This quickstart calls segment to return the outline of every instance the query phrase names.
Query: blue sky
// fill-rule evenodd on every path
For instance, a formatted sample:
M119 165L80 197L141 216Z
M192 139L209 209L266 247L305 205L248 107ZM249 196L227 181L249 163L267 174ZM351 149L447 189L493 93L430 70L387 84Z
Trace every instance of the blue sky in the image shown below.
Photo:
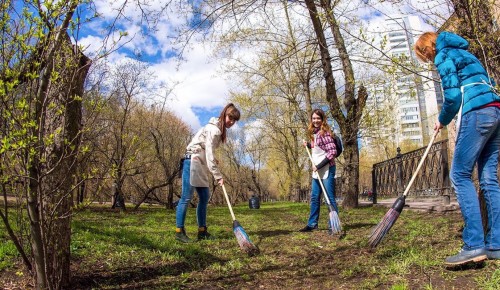
M139 60L150 64L150 68L154 73L157 82L166 84L172 88L172 92L168 98L168 107L195 131L207 122L210 117L218 116L219 112L228 101L229 86L224 76L220 73L222 61L211 58L213 48L210 44L204 43L195 35L191 40L190 46L184 48L181 63L176 57L182 48L175 41L176 29L187 23L193 25L199 22L199 14L193 13L191 18L184 20L180 17L180 13L170 6L157 24L157 30L145 32L145 27L140 24L140 15L134 1L129 1L123 13L124 18L116 20L117 9L124 1L94 0L95 8L101 16L84 25L79 32L78 44L84 47L85 54L91 57L110 49L113 42L118 40L118 32L111 36L106 43L104 36L109 23L115 23L119 29L127 34L119 43L123 46L109 55L107 62L117 64L140 54ZM157 9L170 0L157 0L151 3L150 9Z
M214 50L213 44L202 42L199 35L195 35L191 38L189 47L183 49L183 61L179 63L175 57L181 48L175 41L176 29L183 25L193 25L199 21L199 14L192 11L191 17L183 18L181 13L172 6L166 10L157 25L157 30L144 33L144 27L140 23L140 15L134 1L128 1L126 9L122 11L124 18L114 22L117 14L116 10L124 1L94 0L95 6L100 15L100 19L94 19L91 23L84 26L80 33L78 43L84 47L87 55L99 53L105 46L108 50L113 41L117 39L117 34L113 35L106 44L103 35L103 28L111 23L116 23L118 27L128 34L120 42L122 48L112 53L107 60L111 63L119 63L134 55L140 54L140 60L149 63L158 82L169 84L173 89L168 102L168 107L195 130L206 123L210 117L217 116L222 108L228 101L230 87L235 85L222 72L223 60L212 57ZM354 8L359 17L366 22L370 22L370 26L375 27L383 22L384 14L395 13L394 3L374 3L379 10L366 6L358 6ZM157 0L150 3L149 10L158 9L162 4L173 1L168 0ZM357 5L355 0L348 5ZM409 0L418 2L420 0ZM368 0L359 0L364 2Z

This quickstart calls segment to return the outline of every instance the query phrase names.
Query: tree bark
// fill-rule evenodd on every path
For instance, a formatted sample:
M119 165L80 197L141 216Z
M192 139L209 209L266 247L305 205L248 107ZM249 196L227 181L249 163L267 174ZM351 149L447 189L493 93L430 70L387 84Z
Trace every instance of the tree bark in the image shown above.
M366 101L368 95L363 85L359 85L357 99L355 92L355 78L352 66L338 23L335 18L330 1L321 0L320 4L325 16L319 14L314 0L306 0L305 3L309 11L310 16L317 39L320 52L326 91L326 99L329 105L331 113L340 127L344 145L344 151L343 155L345 162L342 174L343 185L342 188L346 190L344 200L342 204L344 207L351 208L358 206L359 170L359 151L357 139L359 128L359 124ZM336 83L333 74L333 70L331 62L331 56L323 29L322 19L325 19L329 26L333 35L335 48L338 50L344 76L345 87L344 94L344 104L346 111L346 116L342 111L336 89Z
M55 44L47 58L49 64L43 70L38 90L38 100L36 107L36 119L39 125L34 133L38 138L37 153L33 159L29 170L30 176L28 203L28 209L32 239L32 248L37 289L68 289L70 282L71 205L73 193L76 189L77 179L77 156L79 148L82 114L81 96L83 96L84 82L90 66L90 60L71 44L69 35L64 31L54 40ZM59 73L59 79L53 80L53 71Z
M45 133L49 134L57 132L58 128L64 128L60 138L55 138L53 145L47 149L53 152L48 162L53 171L41 180L41 193L44 198L43 209L45 222L43 235L46 251L46 264L48 284L51 289L67 289L70 284L70 253L71 231L71 211L73 193L78 190L77 184L78 180L77 173L77 159L80 141L80 136L82 117L82 106L81 99L84 89L84 82L90 66L90 60L71 44L68 35L62 44L60 54L56 56L58 60L57 67L65 72L59 92L54 92L57 96L51 95L51 98L55 97L60 106L65 109L64 115L48 114L46 127L54 129Z

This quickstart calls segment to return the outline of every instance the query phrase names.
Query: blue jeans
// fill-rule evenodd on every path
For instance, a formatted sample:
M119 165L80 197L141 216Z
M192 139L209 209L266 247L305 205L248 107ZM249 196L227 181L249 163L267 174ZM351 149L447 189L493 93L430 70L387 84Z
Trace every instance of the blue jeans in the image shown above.
M206 227L206 223L207 207L210 194L208 187L195 187L191 186L190 181L190 171L191 159L185 159L184 161L182 173L182 194L176 209L176 226L179 228L184 227L186 215L188 207L193 195L194 189L196 189L199 197L199 201L196 209L197 221L199 227Z
M462 117L461 126L459 130L450 174L452 183L457 195L465 225L462 236L464 243L463 250L473 250L483 248L490 250L500 249L500 191L497 173L500 143L500 109L495 107L489 107L468 112ZM483 190L486 203L488 222L486 236L484 235L478 197L472 178L474 166L477 161L478 168L479 187Z
M307 225L310 227L314 227L318 224L319 214L320 216L321 197L324 196L318 179L312 178L312 188L310 204L310 214L309 219ZM335 178L336 166L330 166L329 171L328 177L326 179L322 179L323 184L327 192L328 197L330 202L336 211L338 212L337 205L335 199Z

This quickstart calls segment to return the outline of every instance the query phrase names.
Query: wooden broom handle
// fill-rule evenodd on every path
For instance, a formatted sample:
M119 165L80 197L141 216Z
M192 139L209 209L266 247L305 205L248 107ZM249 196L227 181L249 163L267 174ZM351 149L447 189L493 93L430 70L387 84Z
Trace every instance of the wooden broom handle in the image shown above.
M418 165L416 170L413 175L405 190L403 194L403 196L406 196L414 181L428 154L432 145L433 145L435 138L439 132L439 130L436 130L431 139Z
M326 200L329 206L330 205L331 205L330 201L327 194L326 190L324 186L321 178L318 171L316 171L318 176L318 180L322 189L323 192ZM314 165L314 162L307 146L304 146L307 152L312 164Z
M229 198L224 185L222 185L223 192L229 208L233 221L236 220Z

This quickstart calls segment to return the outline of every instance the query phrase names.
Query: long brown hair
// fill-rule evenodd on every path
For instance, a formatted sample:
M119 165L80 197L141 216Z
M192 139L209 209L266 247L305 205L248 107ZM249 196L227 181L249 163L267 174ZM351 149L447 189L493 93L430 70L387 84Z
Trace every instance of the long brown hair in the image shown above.
M219 116L219 122L218 120L219 129L220 129L222 133L221 138L222 143L226 143L226 133L225 120L226 116L229 116L229 118L235 121L239 121L240 117L240 112L235 106L233 103L229 103L224 107Z
M421 61L426 62L434 62L436 54L436 41L438 34L434 32L425 32L420 36L415 45L414 48L416 55Z
M322 137L328 131L333 138L334 135L330 127L327 122L327 118L326 115L323 110L319 109L314 109L310 115L310 121L308 126L308 130L309 136L311 140L314 140L314 129L315 129L312 122L312 117L314 114L318 115L321 119L322 121L319 133Z

